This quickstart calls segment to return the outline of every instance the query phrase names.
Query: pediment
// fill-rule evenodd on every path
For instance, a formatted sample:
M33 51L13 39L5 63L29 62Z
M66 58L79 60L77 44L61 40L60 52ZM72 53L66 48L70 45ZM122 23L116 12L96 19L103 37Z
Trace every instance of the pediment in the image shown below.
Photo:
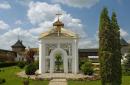
M66 38L78 38L77 34L75 34L75 33L70 31L63 28L62 29L60 33L58 33L53 29L52 29L46 32L42 33L41 32L40 39L43 38L55 38L53 37L57 38L55 37Z

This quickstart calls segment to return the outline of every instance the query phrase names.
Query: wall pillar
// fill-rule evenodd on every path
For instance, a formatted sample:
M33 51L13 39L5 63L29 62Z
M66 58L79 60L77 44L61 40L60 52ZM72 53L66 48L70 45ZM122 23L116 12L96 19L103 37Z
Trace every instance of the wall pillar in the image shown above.
M43 40L40 40L39 47L39 73L42 74L40 73L45 73L45 46L43 42L41 41Z
M68 73L68 61L67 56L64 55L63 58L64 56L64 64L63 62L64 66L64 73Z
M76 63L75 68L75 72L76 74L79 73L79 61L78 48L78 44L76 39L75 41L75 48L76 46L75 52L76 56L75 57L75 65Z
M77 74L79 71L79 67L78 60L79 62L78 53L78 49L77 40L73 40L72 47L72 57L73 55L72 62L72 73Z
M53 56L51 56L50 61L50 73L53 73L54 71L54 60Z

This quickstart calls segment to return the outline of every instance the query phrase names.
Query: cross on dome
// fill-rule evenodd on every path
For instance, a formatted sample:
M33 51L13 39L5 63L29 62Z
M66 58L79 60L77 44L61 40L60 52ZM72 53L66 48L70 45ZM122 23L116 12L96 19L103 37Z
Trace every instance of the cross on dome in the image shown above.
M60 13L55 14L57 15L59 21L59 17L63 14Z
M53 25L57 32L60 33L61 32L61 28L65 26L64 25L59 19L60 15L63 15L59 13L55 15L57 15L58 16L58 20L57 21L53 23Z

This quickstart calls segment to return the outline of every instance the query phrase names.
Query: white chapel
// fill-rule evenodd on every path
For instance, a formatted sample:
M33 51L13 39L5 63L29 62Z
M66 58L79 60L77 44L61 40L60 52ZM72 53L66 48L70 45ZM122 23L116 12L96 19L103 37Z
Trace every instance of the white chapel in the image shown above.
M59 17L57 21L53 23L53 27L52 28L51 27L49 31L41 33L39 39L40 43L39 44L39 72L40 74L49 73L70 73L77 74L79 71L79 65L78 46L78 42L79 38L77 34L64 28L64 24L59 20Z

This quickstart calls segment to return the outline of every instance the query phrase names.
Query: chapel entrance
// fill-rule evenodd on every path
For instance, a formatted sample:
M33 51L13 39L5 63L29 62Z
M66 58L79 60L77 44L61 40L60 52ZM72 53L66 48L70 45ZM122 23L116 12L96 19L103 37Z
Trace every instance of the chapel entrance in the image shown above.
M54 57L54 72L57 73L63 73L64 71L64 66L63 61L64 63L63 58L63 57L62 53L59 52L55 54Z

